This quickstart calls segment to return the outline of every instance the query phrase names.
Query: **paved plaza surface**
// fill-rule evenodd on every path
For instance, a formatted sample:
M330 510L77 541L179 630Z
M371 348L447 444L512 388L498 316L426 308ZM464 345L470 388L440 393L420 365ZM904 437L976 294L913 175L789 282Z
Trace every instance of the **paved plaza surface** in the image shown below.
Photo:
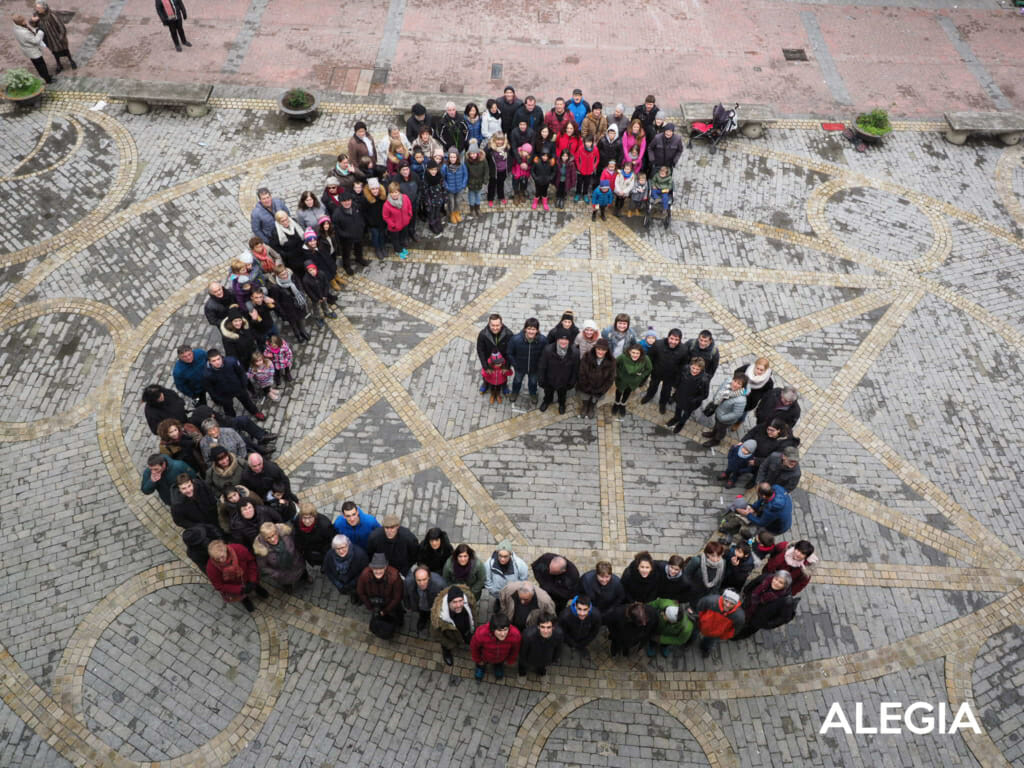
M643 230L636 218L592 222L583 205L546 213L500 206L419 244L407 261L376 261L344 283L338 317L296 353L296 381L269 410L268 427L281 434L278 459L302 497L333 518L349 497L377 516L395 510L418 536L435 523L486 556L505 537L528 562L547 550L566 553L584 570L606 556L620 571L637 551L690 555L706 540L728 495L715 480L725 452L700 448L700 422L672 435L655 407L632 400L621 422L602 405L595 420L487 404L478 394L474 338L489 312L500 311L515 330L533 314L549 329L566 307L605 326L619 310L659 329L712 330L722 349L722 372L766 354L777 378L801 390L803 468L790 540L812 540L822 558L793 624L721 648L706 661L694 649L670 659L612 659L602 638L589 670L570 654L546 676L475 683L466 653L444 668L437 645L409 625L393 643L378 642L367 631L366 616L319 576L291 597L277 591L251 615L222 601L188 559L164 505L138 492L140 470L157 443L144 424L139 395L148 382L168 385L177 344L220 345L201 313L204 287L245 244L256 187L267 185L293 206L302 188L317 188L358 118L378 136L394 112L378 104L332 102L312 125L285 124L268 101L220 98L205 119L164 108L133 117L116 101L66 96L0 115L0 187L7 216L0 257L0 471L4 479L0 633L0 766L536 766L1021 765L1024 760L1024 544L1018 472L1024 448L1024 145L945 144L936 123L901 123L883 145L863 153L812 121L784 121L759 140L729 139L714 157L703 146L684 153L677 172L677 204L671 228ZM971 704L983 733L873 735L818 734L830 705L862 705L873 725L884 701Z
M332 0L187 0L185 31L194 46L176 54L151 0L69 0L50 3L54 9L74 14L68 22L70 48L82 68L59 77L58 89L80 78L110 77L275 87L310 86L321 92L393 96L410 92L460 94L477 98L498 92L506 82L514 83L522 96L533 92L547 109L555 97L582 87L587 98L631 106L653 91L670 110L683 101L729 100L771 105L781 114L850 117L853 111L881 106L900 116L934 118L949 110L1024 110L1024 92L1020 79L1020 46L1024 20L1011 0L784 0L696 0L627 4L572 0L467 5L449 0L399 0L339 2ZM0 46L0 68L28 65L16 44ZM29 9L31 0L2 0L3 15ZM794 51L797 59L785 59L784 50Z

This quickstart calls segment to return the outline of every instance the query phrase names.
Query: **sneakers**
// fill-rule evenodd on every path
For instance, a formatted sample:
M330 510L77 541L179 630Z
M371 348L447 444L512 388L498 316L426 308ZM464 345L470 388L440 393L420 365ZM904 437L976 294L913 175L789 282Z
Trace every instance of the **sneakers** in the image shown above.
M271 388L268 393L268 397L273 401L279 401L281 397L281 394L279 390Z
M494 206L494 202L493 200L489 200L488 202L488 206L489 208L493 208ZM503 199L502 203L504 204L505 201Z
M256 412L255 414L252 414L252 418L259 422L265 421L267 417L264 413L260 412Z
M474 672L474 676L475 680L479 682L483 680L485 672L485 667L481 665L476 665Z
M576 203L580 202L581 198L582 197L578 194L575 194L574 197L574 203Z
M479 390L480 394L485 394L488 390L488 386L489 386L486 382L482 382Z
M501 201L501 205L507 205L508 202L507 198L502 198Z
M409 252L407 248L403 248L397 255L399 259L406 259L409 254Z

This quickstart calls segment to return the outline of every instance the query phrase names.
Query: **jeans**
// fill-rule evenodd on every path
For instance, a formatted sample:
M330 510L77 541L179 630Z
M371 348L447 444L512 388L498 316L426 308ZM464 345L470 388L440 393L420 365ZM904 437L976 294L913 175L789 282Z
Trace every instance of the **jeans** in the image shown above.
M668 211L672 201L672 197L671 193L664 193L656 189L651 189L650 196L652 202L656 202L660 201L663 209L663 211Z
M374 227L370 227L369 230L371 238L371 243L375 250L383 249L384 243L384 233L382 229Z
M467 194L468 204L472 206L476 205L480 205L482 197L482 190L467 190Z
M514 376L512 384L512 394L519 394L522 388L524 378L528 379L528 390L530 395L536 395L538 391L538 378L536 373L529 373L521 372L517 369Z
M449 214L456 212L458 208L458 204L459 192L448 192L449 208Z

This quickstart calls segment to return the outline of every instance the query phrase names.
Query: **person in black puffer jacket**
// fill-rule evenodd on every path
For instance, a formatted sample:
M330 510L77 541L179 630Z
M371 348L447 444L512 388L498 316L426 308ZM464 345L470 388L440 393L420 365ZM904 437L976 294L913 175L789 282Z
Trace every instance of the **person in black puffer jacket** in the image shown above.
M307 563L313 566L321 567L325 556L331 550L331 543L336 532L330 520L324 515L318 512L313 504L303 501L299 506L299 513L293 521L294 534L296 547L303 556Z

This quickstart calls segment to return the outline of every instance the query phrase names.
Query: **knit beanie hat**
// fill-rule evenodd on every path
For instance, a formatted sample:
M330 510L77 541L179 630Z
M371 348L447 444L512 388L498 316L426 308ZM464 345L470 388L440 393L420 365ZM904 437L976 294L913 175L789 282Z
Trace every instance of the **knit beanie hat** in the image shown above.
M740 596L735 590L731 589L726 589L722 594L722 598L729 601L736 603L740 603Z
M465 598L463 591L457 586L452 586L449 590L447 595L447 599L449 604L456 599Z
M745 452L746 456L752 455L756 451L757 445L756 440L751 439L742 443L741 447L741 451Z
M311 228L306 228L303 237L304 242L309 242L318 238L316 234Z

